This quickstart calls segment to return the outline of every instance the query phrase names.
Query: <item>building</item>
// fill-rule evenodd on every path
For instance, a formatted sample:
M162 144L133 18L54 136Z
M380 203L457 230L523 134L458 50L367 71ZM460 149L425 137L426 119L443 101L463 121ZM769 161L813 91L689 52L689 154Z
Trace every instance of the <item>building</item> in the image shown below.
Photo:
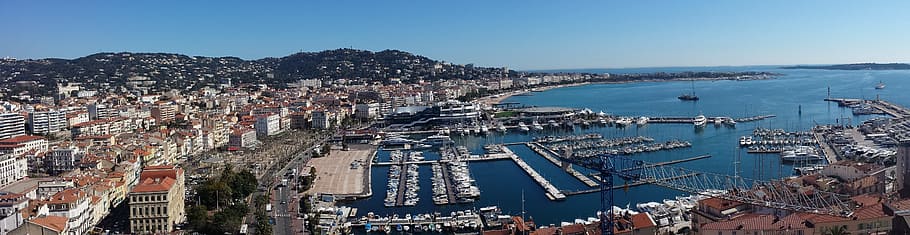
M11 184L26 177L28 172L28 162L26 157L17 155L9 154L2 154L0 157L0 188Z
M355 117L359 119L372 119L377 117L379 113L379 104L377 103L372 103L368 104L357 104L355 107Z
M71 112L66 115L69 127L70 126L71 126L81 123L90 121L89 114L87 111L74 111L76 112Z
M171 166L163 165L165 166L150 166L145 168L140 176L140 183L133 188L129 194L130 232L136 234L146 234L150 233L157 234L167 233L174 230L174 226L185 221L184 202L185 193L184 180L184 173L182 169Z
M45 111L29 112L26 125L27 131L32 134L48 134L64 130L68 127L68 121L66 116L66 112L58 110Z
M319 111L313 111L312 116L312 128L319 129L328 129L333 127L333 123L335 123L335 118L332 112L321 110Z
M78 234L71 232L68 226L68 218L59 216L43 216L41 217L33 218L9 233L11 235L34 235L38 234L43 235L51 235Z
M899 192L901 196L905 198L910 197L910 176L910 140L906 139L902 139L898 145L897 153L895 157L897 158L896 179L896 184L895 189Z
M257 136L262 138L273 135L278 134L282 132L280 120L280 116L276 114L265 114L257 116L256 121L254 125L256 130Z
M0 113L0 139L5 139L25 135L25 118L21 114L17 113Z
M114 109L109 106L110 105L104 104L92 103L87 107L90 120L109 119L118 117L118 112Z
M24 135L16 137L0 140L0 154L10 154L18 156L35 150L35 154L46 152L48 149L48 143L43 137L37 136Z
M46 172L52 175L56 175L61 173L70 171L78 168L81 163L82 159L85 155L84 151L77 147L72 146L70 147L53 149L45 156L45 162Z
M239 128L233 130L229 136L228 146L229 150L238 150L244 148L249 148L255 146L257 143L257 138L256 132L251 129L245 128Z
M91 198L84 192L75 188L71 188L59 192L43 202L48 206L49 211L47 216L58 216L68 218L66 227L68 227L68 234L86 234L92 226L92 212L90 206Z
M176 113L176 108L172 105L164 104L160 104L151 108L151 115L156 121L156 123L162 124L166 124L174 121Z
M7 234L13 230L23 225L24 222L22 214L20 211L28 206L29 199L24 194L0 192L0 234Z

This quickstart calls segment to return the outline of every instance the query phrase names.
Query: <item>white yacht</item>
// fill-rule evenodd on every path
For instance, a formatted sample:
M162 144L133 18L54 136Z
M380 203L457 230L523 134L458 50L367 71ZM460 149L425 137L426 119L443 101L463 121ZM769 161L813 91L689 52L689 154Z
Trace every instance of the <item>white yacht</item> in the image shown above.
M435 146L439 146L441 145L454 143L450 137L449 136L441 135L434 135L426 138L420 141L421 144L426 144Z
M631 124L632 122L633 121L629 118L621 117L623 118L619 118L614 121L615 123L616 124L620 126L627 126Z
M519 122L518 124L518 128L522 131L525 131L526 132L530 130L528 126L524 123L523 122Z
M638 126L642 126L647 124L649 120L649 118L647 117L639 117L636 121L636 123Z
M507 128L506 127L503 123L499 123L497 127L497 129L501 132L507 132Z
M532 127L536 130L542 130L544 129L542 125L538 122L536 120L532 122Z
M693 123L695 127L703 127L707 124L707 120L705 116L700 114L701 115L696 116L694 119Z
M822 160L825 158L818 155L816 149L808 146L800 146L793 148L784 150L781 154L781 160L786 162L805 161L817 161Z

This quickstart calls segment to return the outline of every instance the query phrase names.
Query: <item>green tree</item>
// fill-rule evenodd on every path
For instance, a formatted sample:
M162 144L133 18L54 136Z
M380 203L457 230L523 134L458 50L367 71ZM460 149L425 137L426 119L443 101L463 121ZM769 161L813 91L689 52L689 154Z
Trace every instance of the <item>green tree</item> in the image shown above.
M205 206L199 205L201 206L191 206L187 211L187 219L189 227L193 230L199 231L204 230L209 221L207 210Z

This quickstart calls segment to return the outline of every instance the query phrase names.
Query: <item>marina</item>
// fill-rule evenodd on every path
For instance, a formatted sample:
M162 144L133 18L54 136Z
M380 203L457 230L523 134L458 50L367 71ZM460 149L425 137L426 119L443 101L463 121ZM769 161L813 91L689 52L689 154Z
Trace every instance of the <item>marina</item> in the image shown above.
M577 179L585 184L590 187L595 187L599 185L598 183L591 179L587 177L583 174L574 169L570 163L561 161L551 155L551 154L555 154L550 150L543 147L538 143L527 143L526 145L540 155L555 165L563 169L568 173Z
M546 195L548 199L553 200L563 200L567 197L545 178L542 176L528 164L520 158L507 148L503 148L504 154L508 155L519 167L523 170L536 182L546 191Z

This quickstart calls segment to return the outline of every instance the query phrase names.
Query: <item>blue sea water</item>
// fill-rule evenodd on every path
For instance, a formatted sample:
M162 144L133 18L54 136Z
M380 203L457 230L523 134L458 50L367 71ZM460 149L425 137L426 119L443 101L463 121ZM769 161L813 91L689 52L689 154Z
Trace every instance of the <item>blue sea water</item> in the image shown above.
M679 139L692 142L692 148L641 154L632 157L652 162L657 162L710 154L712 158L677 164L677 166L730 175L737 173L745 177L761 179L777 178L792 175L792 165L781 165L776 154L749 154L737 149L738 138L758 127L792 130L806 130L817 124L827 124L848 121L855 124L875 116L853 116L850 110L824 101L830 88L830 97L861 98L880 98L905 106L910 105L910 71L842 71L820 70L785 70L770 66L746 67L639 68L631 69L607 69L585 70L580 72L611 73L674 72L685 71L764 71L784 74L776 79L749 81L698 81L694 83L695 91L701 99L697 102L683 102L676 98L680 93L690 92L692 84L686 81L672 82L649 82L618 84L598 84L554 89L543 92L536 92L531 96L514 96L505 101L527 105L584 108L625 116L693 116L697 115L738 117L771 114L778 117L756 122L738 123L735 129L710 125L698 132L689 124L649 124L645 126L620 129L609 127L585 129L577 128L574 134L589 133L601 133L607 138L642 135L661 141ZM349 203L364 212L372 211L380 215L415 213L445 212L497 205L506 213L517 214L521 212L523 197L525 211L539 224L544 225L593 216L600 206L598 193L573 196L564 201L549 201L541 188L510 160L470 163L470 169L482 192L480 200L472 204L436 206L431 202L430 166L421 166L421 200L416 207L386 208L382 203L386 189L388 167L373 167L373 197ZM586 186L524 146L509 147L559 188L565 190L585 189ZM616 205L622 207L642 202L657 201L686 193L651 185L615 191ZM524 141L542 135L561 135L573 133L522 133L513 132L503 135L454 137L457 143L469 147L474 153L481 153L483 144ZM733 162L738 154L741 159L741 170L737 172ZM888 85L886 89L876 91L873 86L881 81ZM380 159L387 159L388 152L380 152ZM426 159L438 158L432 152Z

